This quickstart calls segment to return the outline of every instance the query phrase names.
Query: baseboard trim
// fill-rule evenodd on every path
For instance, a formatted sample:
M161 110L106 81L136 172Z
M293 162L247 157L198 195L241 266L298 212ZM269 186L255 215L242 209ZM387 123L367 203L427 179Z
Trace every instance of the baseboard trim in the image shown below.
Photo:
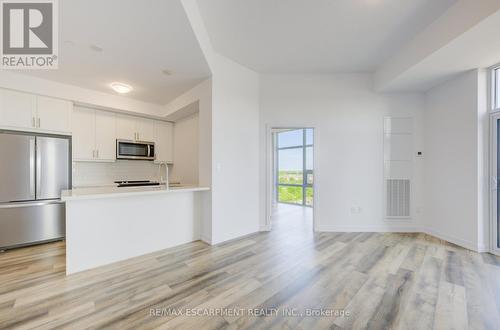
M259 229L261 231L271 231L271 226L269 225L261 225Z
M247 238L260 232L261 231L258 230L244 234L239 234L241 235L236 237L220 240L222 241L211 241L210 245L216 245L223 244L242 239Z
M212 243L211 239L202 235L201 237L201 241L202 241L210 245L212 245Z
M491 252L489 248L488 247L488 246L483 245L479 245L478 247L478 251L476 252L481 253L489 253Z
M469 241L428 228L424 228L412 226L400 226L402 225L394 226L339 226L317 225L314 231L323 232L373 232L382 233L386 232L391 233L424 233L457 245L473 251L481 253L484 252L491 252L487 246L478 246L473 242Z
M481 251L483 247L479 247L473 242L459 238L455 236L443 233L439 231L429 228L422 228L421 232L438 238L449 242L468 249L477 252L487 252L485 251Z
M420 232L419 228L412 226L338 226L318 225L315 227L315 231L322 232L379 232L381 233L386 232L403 233L416 232Z

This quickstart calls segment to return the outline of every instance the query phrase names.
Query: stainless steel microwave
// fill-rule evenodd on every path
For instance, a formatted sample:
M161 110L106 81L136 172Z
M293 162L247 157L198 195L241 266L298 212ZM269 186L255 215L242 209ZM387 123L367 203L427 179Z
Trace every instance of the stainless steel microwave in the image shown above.
M126 140L122 140L118 139L116 143L116 159L143 160L155 160L155 143L153 142L134 141Z

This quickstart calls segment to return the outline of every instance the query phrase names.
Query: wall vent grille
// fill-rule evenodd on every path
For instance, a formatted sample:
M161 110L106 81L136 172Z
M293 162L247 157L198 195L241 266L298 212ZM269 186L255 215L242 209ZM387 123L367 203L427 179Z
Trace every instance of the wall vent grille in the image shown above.
M410 179L387 179L386 182L387 191L386 192L386 216L390 218L392 217L397 218L401 218L410 217Z

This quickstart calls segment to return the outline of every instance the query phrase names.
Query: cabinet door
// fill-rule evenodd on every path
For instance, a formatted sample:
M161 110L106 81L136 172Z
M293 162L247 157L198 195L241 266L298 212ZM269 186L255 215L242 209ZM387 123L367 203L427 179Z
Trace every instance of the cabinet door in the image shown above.
M24 93L5 90L0 90L0 125L1 127L25 129L27 128L31 129L35 128L36 102L36 96Z
M155 121L154 126L155 124L155 135L154 142L155 140L156 160L158 162L164 162L173 163L173 124L167 122Z
M100 160L109 160L114 161L116 158L116 118L114 113L103 111L95 110L95 129L97 157Z
M136 122L137 140L142 141L150 142L154 141L154 120L147 119L143 118L136 118Z
M136 118L131 116L123 115L116 115L116 138L118 139L129 140L135 140L136 130Z
M39 129L61 133L71 134L71 123L73 106L71 102L52 98L39 96L37 99L37 125Z
M81 107L75 107L73 115L73 119L77 124L73 126L73 160L94 160L95 142L95 110Z

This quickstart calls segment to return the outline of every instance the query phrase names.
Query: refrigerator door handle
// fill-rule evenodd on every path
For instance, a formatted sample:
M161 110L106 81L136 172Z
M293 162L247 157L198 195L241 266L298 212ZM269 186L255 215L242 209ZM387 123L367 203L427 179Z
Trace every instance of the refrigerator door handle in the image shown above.
M42 176L41 169L41 158L40 147L38 143L36 145L36 193L37 199L40 194L41 196L41 174Z
M35 138L31 138L29 142L30 154L30 193L33 197L34 200L35 198L35 176L36 178L35 171L35 163L36 159L35 150Z

